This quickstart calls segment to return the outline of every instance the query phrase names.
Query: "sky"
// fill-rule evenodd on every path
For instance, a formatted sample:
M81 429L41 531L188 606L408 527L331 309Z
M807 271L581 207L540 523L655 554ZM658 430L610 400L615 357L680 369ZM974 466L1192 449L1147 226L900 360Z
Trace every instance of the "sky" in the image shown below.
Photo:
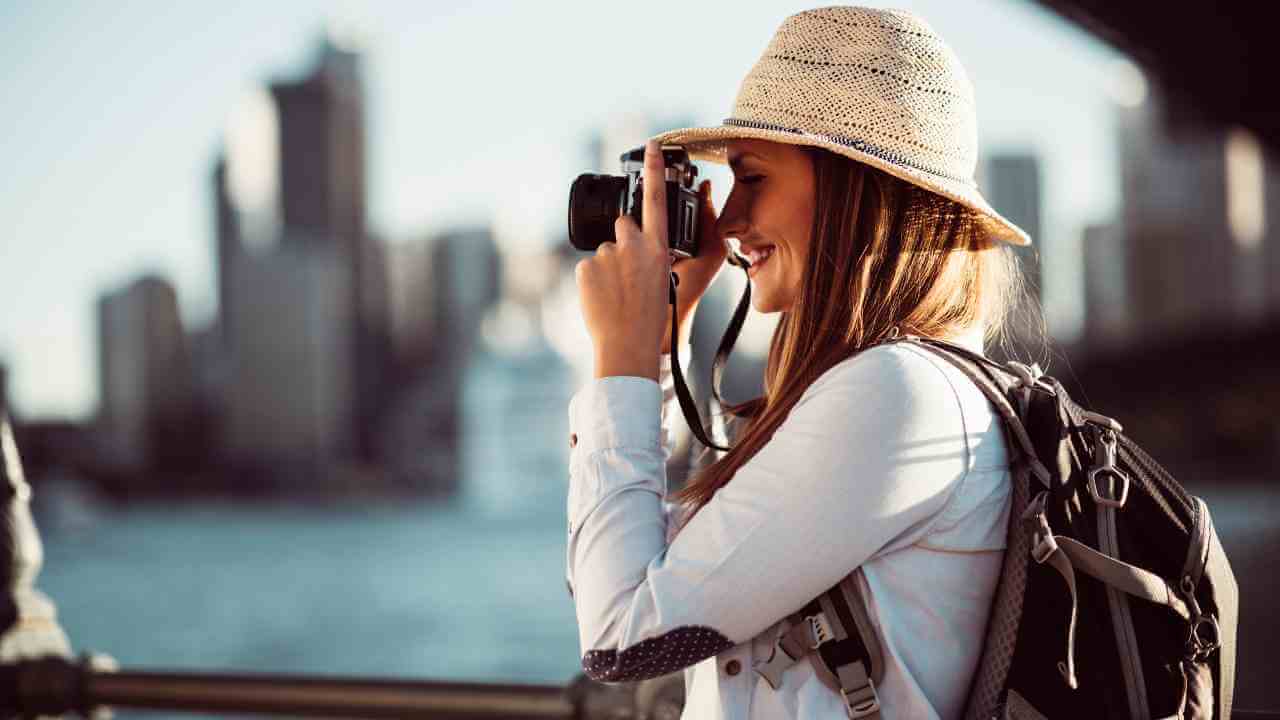
M270 80L296 78L309 66L326 27L358 41L365 58L370 229L389 242L411 241L458 224L493 223L506 245L546 243L561 234L569 181L587 168L587 139L628 113L716 124L729 113L738 85L785 16L816 5L796 2L471 2L275 0L271 2L0 2L0 231L0 362L8 368L11 405L25 419L89 419L98 405L95 298L146 273L159 273L175 284L185 325L205 326L215 313L211 171L228 127ZM901 0L887 4L921 14L956 51L975 85L982 151L1032 151L1042 158L1044 249L1050 328L1068 336L1079 322L1079 235L1084 225L1112 218L1119 202L1113 107L1126 66L1119 53L1037 5L1020 0ZM715 188L721 203L728 187Z

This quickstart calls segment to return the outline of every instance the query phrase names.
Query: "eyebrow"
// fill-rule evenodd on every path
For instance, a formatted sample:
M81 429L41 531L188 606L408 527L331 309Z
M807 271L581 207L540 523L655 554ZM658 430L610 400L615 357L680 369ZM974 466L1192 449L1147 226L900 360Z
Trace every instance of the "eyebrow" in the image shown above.
M746 157L753 157L758 160L764 162L765 160L763 157L753 152L747 151L739 154L729 159L728 163L731 168L736 171Z

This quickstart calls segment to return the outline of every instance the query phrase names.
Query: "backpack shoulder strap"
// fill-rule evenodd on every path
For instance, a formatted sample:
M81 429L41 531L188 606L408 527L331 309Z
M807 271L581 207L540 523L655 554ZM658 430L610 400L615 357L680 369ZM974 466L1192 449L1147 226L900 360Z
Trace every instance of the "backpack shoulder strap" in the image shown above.
M1022 386L1023 380L998 363L959 345L939 340L910 336L903 336L897 341L910 343L943 359L955 367L979 388L995 408L1003 420L1007 433L1015 442L1023 461L1027 463L1032 474L1036 476L1047 489L1051 486L1051 474L1039 459L1034 446L1018 414L1009 399L1011 391Z

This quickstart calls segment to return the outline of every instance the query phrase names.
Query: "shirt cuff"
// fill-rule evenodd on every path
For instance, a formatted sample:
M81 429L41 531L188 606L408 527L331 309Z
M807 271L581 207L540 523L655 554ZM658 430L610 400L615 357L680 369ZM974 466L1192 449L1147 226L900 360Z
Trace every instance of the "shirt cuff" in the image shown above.
M653 379L627 376L614 376L595 380L573 396L569 406L571 440L575 454L588 454L600 450L616 448L628 448L660 450L661 410L663 395L661 387Z

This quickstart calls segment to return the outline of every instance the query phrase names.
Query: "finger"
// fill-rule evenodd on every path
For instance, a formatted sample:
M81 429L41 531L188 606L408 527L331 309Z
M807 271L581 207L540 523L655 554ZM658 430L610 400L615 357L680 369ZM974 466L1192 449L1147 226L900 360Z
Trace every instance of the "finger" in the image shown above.
M699 256L718 257L719 261L713 263L718 265L728 253L728 245L718 234L716 230L717 215L712 197L712 187L711 180L707 179L700 184L699 191L702 198L701 216L699 222L699 245L698 252Z
M614 235L616 243L620 245L627 244L642 234L640 227L632 216L627 214L624 214L615 219L614 228ZM613 243L602 243L601 247L607 244Z
M578 287L582 288L587 281L592 271L593 266L590 258L585 258L576 263L575 268L575 280Z
M668 248L667 229L667 208L665 174L665 165L660 146L656 140L650 140L646 143L643 174L643 198L642 205L644 234L660 245L664 251Z

